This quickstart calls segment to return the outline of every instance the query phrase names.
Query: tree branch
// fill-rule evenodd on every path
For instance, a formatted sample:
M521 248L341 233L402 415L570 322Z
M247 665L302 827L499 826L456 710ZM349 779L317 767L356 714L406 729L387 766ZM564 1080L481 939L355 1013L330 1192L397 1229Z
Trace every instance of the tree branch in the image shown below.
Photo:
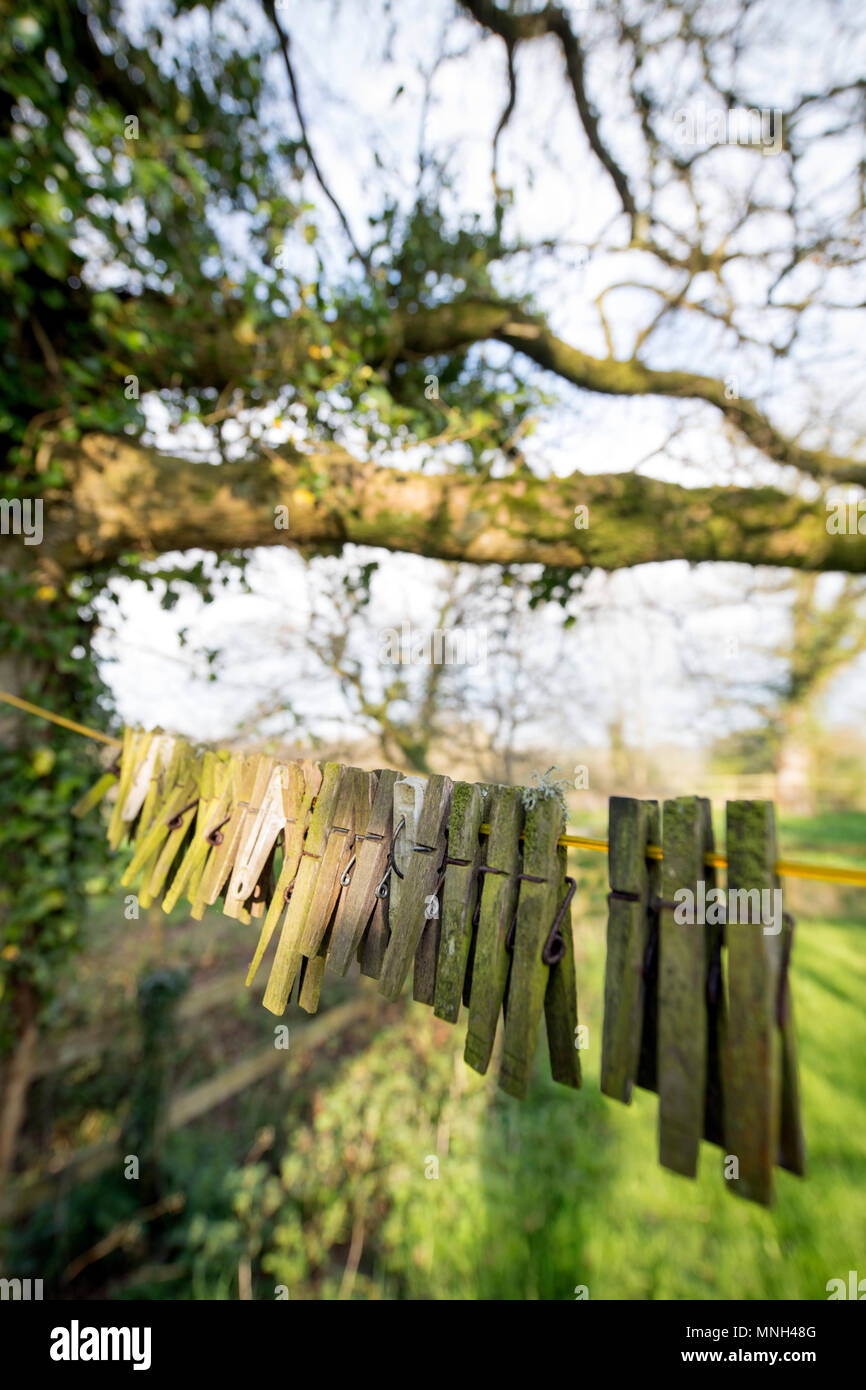
M365 362L374 367L398 361L404 356L420 359L459 352L484 341L498 340L580 389L616 396L656 396L703 401L713 406L748 441L770 460L827 483L840 482L866 486L866 461L835 454L828 449L807 448L775 426L755 402L747 398L728 399L724 380L687 370L658 370L635 358L595 357L571 346L551 332L542 318L530 315L513 305L487 300L463 299L410 313L394 313L382 334L372 337L363 349ZM252 342L247 334L235 332L231 317L201 323L180 357L164 364L167 376L173 373L190 386L223 389L229 382L242 380L255 373L262 381L281 384L304 366L312 341L308 327L293 320L276 320L260 325ZM146 304L143 323L153 324L152 337L158 341L159 319L176 313L175 307ZM340 337L340 323L334 324L335 337ZM152 359L151 371L162 366Z
M303 548L341 548L346 542L481 564L544 564L569 568L593 566L608 570L680 558L693 562L729 561L812 570L866 572L866 536L827 534L825 506L771 488L685 487L631 474L539 478L522 470L504 479L400 471L357 460L340 447L321 446L315 454L299 454L288 447L263 458L216 466L170 457L129 440L92 433L75 445L59 445L54 456L69 465L70 491L46 496L43 556L65 570L114 562L128 550L151 555L197 547L217 551L281 544ZM575 507L581 503L589 508L588 529L575 529ZM278 529L276 507L288 507L289 529ZM312 474L328 479L313 496L309 481Z
M263 7L275 30L287 75L292 101L299 127L303 146L313 172L323 192L335 211L356 257L369 275L371 269L368 257L362 252L355 239L346 215L326 181L318 163L308 136L306 124L301 106L299 89L290 55L290 39L282 27L276 13L274 0L263 0Z
M610 395L654 395L704 401L714 406L747 440L778 464L789 465L814 478L866 486L866 462L835 455L828 450L808 449L776 428L754 402L746 398L727 399L724 381L689 371L654 369L635 359L596 358L569 345L551 333L542 320L500 304L464 301L407 317L391 330L402 334L403 345L412 352L444 353L486 338L497 339L532 359L536 364L583 389Z
M589 101L586 90L584 56L580 43L572 28L567 13L557 4L548 4L540 11L517 14L502 10L491 0L461 0L463 7L485 28L503 38L509 53L509 64L516 44L549 35L557 38L562 48L569 82L571 86L581 123L591 148L610 176L615 186L624 210L630 218L634 236L638 215L638 209L626 175L602 140L597 116Z

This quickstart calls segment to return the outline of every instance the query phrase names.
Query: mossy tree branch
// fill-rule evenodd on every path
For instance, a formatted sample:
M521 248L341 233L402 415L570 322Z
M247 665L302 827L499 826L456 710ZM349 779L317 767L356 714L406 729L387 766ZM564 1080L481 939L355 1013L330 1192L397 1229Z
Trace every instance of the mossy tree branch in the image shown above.
M866 572L866 536L828 534L826 506L773 488L711 487L689 488L633 474L580 474L542 479L523 468L502 479L467 475L409 472L357 460L340 447L320 445L314 454L301 454L287 446L266 456L216 466L174 458L124 438L93 434L54 452L67 464L69 487L46 499L45 536L39 560L64 572L111 563L130 550L147 555L197 547L217 551L279 544L325 550L351 543L480 564L542 564L572 568L592 566L607 570L681 558L691 562L726 561L814 570ZM588 526L576 527L576 506L588 507Z

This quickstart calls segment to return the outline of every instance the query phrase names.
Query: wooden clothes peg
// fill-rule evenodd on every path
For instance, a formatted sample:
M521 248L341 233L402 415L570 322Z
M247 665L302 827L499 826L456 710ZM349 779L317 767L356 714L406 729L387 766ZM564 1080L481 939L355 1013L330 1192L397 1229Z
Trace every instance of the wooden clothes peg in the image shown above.
M789 970L794 936L794 919L786 912L783 917L783 928L778 1005L778 1020L781 1037L782 1067L782 1087L778 1165L798 1176L804 1175L806 1167L806 1152L802 1123L797 1048Z
M357 956L361 975L378 980L381 975L382 967L390 938L390 917L388 896L382 897L377 894L372 914L364 931L361 942L357 950Z
M143 871L143 886L139 893L139 903L146 906L149 901L146 889L147 880L158 855L163 816L168 810L167 798L176 793L178 776L185 767L188 748L185 742L154 730L152 737L143 739L139 746L142 756L136 767L121 810L121 820L134 847L133 860L135 867L130 866L130 879ZM149 847L143 854L142 848L146 841Z
M143 869L152 870L164 841L170 833L173 819L195 794L192 752L182 740L162 741L151 744L147 758L138 771L122 813L124 819L131 819L141 811L134 853L120 881L127 887ZM141 779L142 771L150 768L150 779L146 788ZM138 894L140 902L147 895L144 890ZM151 761L150 751L155 755Z
M241 865L241 876L236 882L245 884L245 857L259 825L262 806L267 802L274 771L274 758L268 755L257 754L250 757L246 783L233 807L232 818L227 829L222 856L212 869L208 892L213 903L219 895L223 896L223 914L241 919L244 909L244 900L239 900L237 894L230 896L236 867Z
M192 757L188 772L184 774L188 779L180 800L184 803L166 818L166 827L168 831L151 872L146 881L146 893L139 895L140 906L148 906L159 896L176 858L194 833L201 796L201 789L204 772L204 758Z
M484 787L479 784L456 782L453 789L447 839L447 854L441 890L441 926L435 980L434 1014L451 1023L456 1022L459 1014L473 934L473 922L479 891L479 868L484 857L479 835L485 804Z
M489 828L484 870L481 877L479 922L476 932L467 1035L464 1054L466 1063L482 1074L486 1072L492 1052L499 1017L505 995L511 959L506 942L516 910L522 857L520 839L524 818L522 794L520 788L501 786L490 789Z
M725 1142L727 1153L738 1158L738 1178L730 1184L737 1194L769 1206L773 1196L773 1169L781 1150L782 1080L782 1039L778 1021L784 932L767 932L758 911L758 921L727 921L727 951L729 1017L726 1038L725 1073ZM733 893L773 892L778 887L773 868L776 857L775 825L772 803L756 801L727 802L728 904ZM748 901L739 897L744 910ZM738 910L737 917L748 915Z
M124 731L122 748L119 761L121 770L108 831L109 842L112 848L118 848L131 820L124 820L124 811L129 799L136 773L141 767L157 735L155 731L144 731L126 727ZM143 778L143 792L139 805L140 809L151 776L153 758L145 780Z
M266 761L253 793L253 803L264 776L268 779L259 802L247 808L241 830L229 881L225 892L224 913L232 917L253 895L279 837L285 831L288 814L289 766L283 763L272 764L268 775Z
M155 730L152 734L143 736L139 745L140 759L136 763L131 781L122 805L121 818L126 823L134 822L143 806L153 779L170 766L172 756L175 750L176 742L174 738Z
M415 874L406 890L406 902L411 892L414 903L420 896L422 920L421 929L414 955L413 972L413 1000L430 1006L434 1005L441 925L441 906L440 895L448 844L448 824L453 785L450 779L433 777L425 794L440 799L439 813L434 817L432 803L427 808L427 817L422 835L421 828L424 817L419 820L419 841L414 847L410 869ZM422 865L417 866L414 861L423 855Z
M557 894L559 906L542 955L550 969L544 998L544 1011L552 1079L577 1090L582 1085L578 1032L577 983L571 913L571 902L576 886L575 880L567 875L567 854L565 846L559 845L558 850L559 882Z
M198 862L187 888L187 895L191 901L191 916L198 921L202 918L210 901L210 886L216 875L217 887L214 893L214 901L231 861L225 862L233 846L230 842L233 823L236 831L243 808L238 804L247 797L251 788L250 766L252 760L239 752L230 756L221 780L222 792L218 802L211 807L203 837L203 862Z
M405 873L411 861L427 786L427 779L415 775L398 778L394 784L393 797L393 829L384 884L387 889L389 912L389 923L399 917Z
M191 905L196 902L200 882L211 848L210 837L229 809L231 793L232 757L226 751L209 755L213 761L205 760L194 834L163 898L162 907L166 913L171 912L184 890Z
M306 760L290 765L286 797L287 813L284 837L282 864L262 927L254 956L247 975L246 984L251 985L276 927L286 909L299 868L306 834L312 812L312 806L322 784L322 769L316 764Z
M230 804L222 823L212 835L212 845L199 888L198 897L191 914L195 918L201 918L206 906L215 904L224 889L234 864L236 854L254 819L272 769L273 759L256 754L239 756L233 763ZM252 806L252 818L246 815Z
M332 822L316 876L313 892L299 939L301 953L309 959L317 955L343 886L341 880L348 868L353 852L353 840L356 824L367 822L375 787L371 773L347 766L342 769Z
M695 1177L704 1125L707 1088L708 1024L707 1012L708 928L695 920L699 880L704 882L704 815L698 797L685 797L665 801L663 811L662 900L660 904L658 1002L659 1163L687 1176ZM673 895L684 889L691 893L692 921L679 922Z
M375 786L375 775L352 767L345 767L343 772L332 825L316 878L313 894L302 931L300 948L307 961L298 1002L307 1012L314 1013L318 1006L326 959L339 897L352 860L355 827L367 823Z
M398 893L391 886L389 912L390 938L384 959L379 984L380 992L392 1000L399 996L428 920L425 916L425 901L432 893L440 872L445 849L445 828L450 806L452 783L450 778L437 774L430 778L423 795L423 802L414 836L407 822L402 845L398 828L401 817L406 815L400 789L406 785L398 781L395 785L395 828L393 858L399 884ZM419 1002L432 1002L434 982L430 972L426 972L421 980L416 979L414 993ZM406 869L400 868L401 857Z
M557 841L562 829L564 814L562 805L556 797L541 797L525 817L523 860L513 943L513 956L508 991L500 1085L511 1095L522 1099L527 1093L538 1030L551 969L545 958L547 942L559 907L561 872Z
M80 820L99 804L111 789L117 786L121 775L121 761L123 744L121 742L121 752L106 748L102 750L101 761L104 769L97 780L76 802L71 809L72 816Z
M658 894L660 864L646 859L646 844L660 841L658 802L611 796L609 803L608 857L609 877L608 912L600 1087L604 1094L629 1104L639 1072L642 1039L652 1023L650 1046L655 1072L655 990L649 992L651 1014L647 1010L647 982L651 929L651 904Z
M123 811L128 799L136 769L146 754L155 734L126 727L124 731L121 751L119 758L120 774L107 833L108 843L113 850L118 849L128 828L128 823L123 820Z
M376 775L375 795L365 825L356 829L353 847L355 859L349 881L341 895L326 962L330 969L341 975L345 975L358 950L377 907L381 909L387 901L388 886L386 882L384 898L377 895L377 889L384 878L393 831L394 786L400 774L392 770L380 770ZM386 940L380 949L379 970L386 945ZM387 920L381 923L387 930Z
M705 969L707 1016L707 1071L703 1133L704 1140L720 1146L724 1144L724 1104L723 1063L727 1018L723 966L723 950L725 939L724 914L714 914L723 920L706 922L704 934L706 954ZM715 847L711 801L698 797L701 819L701 839L703 859L702 874L708 896L717 886L717 870L706 862L706 855L714 853Z
M302 933L313 894L320 863L328 842L343 770L339 763L326 763L307 832L291 894L287 903L277 948L263 1000L264 1006L279 1016L285 1011L294 981L304 958L301 949Z

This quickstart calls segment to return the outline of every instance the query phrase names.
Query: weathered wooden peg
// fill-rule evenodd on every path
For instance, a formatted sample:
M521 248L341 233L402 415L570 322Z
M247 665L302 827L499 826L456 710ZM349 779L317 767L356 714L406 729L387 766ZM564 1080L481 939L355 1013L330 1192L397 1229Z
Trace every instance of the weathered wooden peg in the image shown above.
M727 803L728 920L726 929L729 1009L724 1072L725 1104L725 1146L728 1155L736 1159L738 1176L729 1182L735 1193L768 1206L773 1200L773 1169L779 1155L781 1139L781 1036L777 1020L783 938L781 914L763 910L774 907L776 842L772 803L759 801L732 801Z
M301 939L321 860L327 844L343 770L338 763L327 763L324 768L321 786L316 799L292 892L287 903L281 933L263 1000L264 1006L280 1016L285 1010L293 984L302 960Z
M660 866L647 862L646 844L659 842L659 819L657 802L611 796L609 803L608 859L609 879L607 938L600 1084L602 1093L629 1104L637 1079L645 1019L646 971L651 926L650 904L657 891Z
M424 792L423 804L407 858L403 857L404 868L398 895L392 888L389 912L390 938L383 963L379 984L380 992L393 1000L400 994L426 924L425 901L435 886L444 854L445 827L450 807L452 784L448 777L437 774L431 777ZM395 784L395 840L394 855L396 864L400 837L396 832L399 821L401 782ZM406 857L407 847L405 840L401 851Z
M341 894L327 958L327 967L344 976L356 953L378 905L386 901L377 896L376 889L385 874L393 828L393 790L400 773L392 770L380 770L377 775L373 804L365 825L357 827L353 847L355 861L349 881Z
M562 829L564 814L561 802L556 797L541 797L526 815L524 831L524 849L513 946L513 958L508 991L500 1085L512 1096L523 1099L528 1089L539 1024L543 1009L551 968L542 957L560 902L560 867L557 842Z
M434 1009L435 1015L453 1024L458 1019L473 931L473 921L480 885L478 870L482 861L483 853L479 833L486 801L481 784L455 782L453 790L447 841L447 854L441 891L442 897L441 926L436 974Z
M466 1063L484 1075L489 1064L506 989L511 960L506 941L517 908L520 869L522 861L520 837L524 819L524 811L521 790L515 787L500 786L492 789L487 799L491 803L488 811L490 828L486 847L485 868L482 878L479 918L475 941L467 1034L464 1055Z
M703 881L703 812L697 797L685 797L665 801L663 811L662 900L660 904L658 1000L659 1162L686 1176L695 1177L704 1125L707 1079L707 932L705 924L695 920L699 880ZM692 896L689 914L682 889Z
M567 854L564 846L558 846L559 877L558 908L541 956L550 967L544 1001L544 1011L552 1078L559 1083L578 1089L582 1081L579 1044L577 988L574 944L571 914L571 902L576 886L575 880L566 874Z

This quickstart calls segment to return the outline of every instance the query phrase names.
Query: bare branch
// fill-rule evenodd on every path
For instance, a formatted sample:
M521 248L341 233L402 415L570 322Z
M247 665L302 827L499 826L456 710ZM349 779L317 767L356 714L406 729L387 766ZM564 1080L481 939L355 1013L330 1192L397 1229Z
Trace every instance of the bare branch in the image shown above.
M372 272L369 259L357 244L346 216L324 177L310 142L301 105L299 89L290 55L290 38L281 25L276 13L275 0L262 0L263 7L276 32L288 79L293 104L300 131L302 144L314 174L323 192L334 209L342 226L356 259L360 261L368 275Z

